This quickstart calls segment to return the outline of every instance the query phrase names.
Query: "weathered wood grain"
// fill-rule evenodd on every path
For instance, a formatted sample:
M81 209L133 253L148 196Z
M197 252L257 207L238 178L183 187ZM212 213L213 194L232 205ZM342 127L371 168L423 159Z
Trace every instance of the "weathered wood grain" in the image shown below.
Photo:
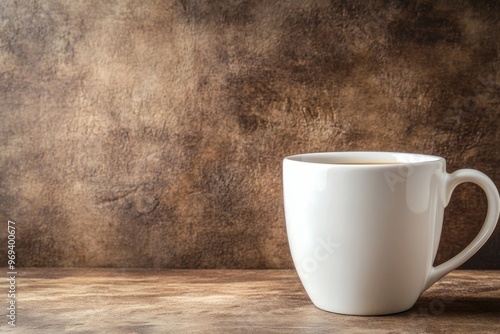
M424 293L412 309L397 315L365 317L339 315L323 311L312 305L293 270L194 270L72 269L40 268L36 269L20 269L18 277L18 307L16 333L241 333L490 333L498 333L500 329L500 271L455 271ZM6 325L2 323L2 332L10 332Z

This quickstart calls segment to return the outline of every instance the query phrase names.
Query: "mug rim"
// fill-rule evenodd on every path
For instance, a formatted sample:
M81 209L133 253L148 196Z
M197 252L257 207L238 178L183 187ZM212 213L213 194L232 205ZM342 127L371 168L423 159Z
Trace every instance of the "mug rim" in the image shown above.
M415 165L440 162L445 163L445 159L439 156L416 153L381 151L334 151L330 152L316 152L296 154L284 158L283 162L287 161L315 165L346 167L356 167L369 168L385 166L386 167L393 165ZM374 163L368 163L375 161Z

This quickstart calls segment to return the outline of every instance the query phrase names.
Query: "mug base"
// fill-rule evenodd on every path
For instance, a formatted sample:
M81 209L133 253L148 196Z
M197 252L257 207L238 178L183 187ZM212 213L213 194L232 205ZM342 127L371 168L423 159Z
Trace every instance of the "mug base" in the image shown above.
M312 304L319 309L331 313L342 315L353 316L378 316L393 315L406 312L410 310L414 305L414 304L409 307L401 308L403 309L386 310L382 310L378 311L372 310L368 311L368 310L361 311L356 312L355 310L351 310L347 311L347 310L334 309L326 307L322 307L314 303Z

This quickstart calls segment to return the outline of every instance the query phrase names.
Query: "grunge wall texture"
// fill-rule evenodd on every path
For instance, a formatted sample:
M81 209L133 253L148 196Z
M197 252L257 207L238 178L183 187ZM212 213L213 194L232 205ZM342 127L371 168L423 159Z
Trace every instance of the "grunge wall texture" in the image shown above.
M446 157L450 172L460 168L477 168L490 176L500 187L500 114L499 1L118 1L8 1L0 1L0 190L1 244L5 246L7 218L16 222L18 266L222 268L290 268L292 264L287 244L282 204L281 161L284 156L308 151L381 150L428 153ZM439 263L457 253L477 234L485 214L486 198L476 186L464 185L457 190L446 213L445 228L438 258ZM500 269L500 227L489 242L465 267ZM0 262L6 264L6 251L0 251Z

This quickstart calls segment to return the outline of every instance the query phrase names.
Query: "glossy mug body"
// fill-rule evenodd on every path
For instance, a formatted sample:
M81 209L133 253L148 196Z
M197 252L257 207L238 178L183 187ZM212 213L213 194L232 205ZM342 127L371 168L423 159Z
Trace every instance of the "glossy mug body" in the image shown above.
M371 315L391 314L407 310L413 306L421 293L437 280L464 262L480 248L492 233L497 221L500 202L495 185L483 174L473 170L464 170L447 175L445 160L441 157L414 154L379 152L341 152L306 154L285 158L283 165L285 214L288 239L293 261L301 281L312 302L321 309L342 314ZM489 207L488 216L481 232L467 248L451 260L437 267L433 266L439 243L443 220L444 210L455 186L468 180L482 186L487 194Z

